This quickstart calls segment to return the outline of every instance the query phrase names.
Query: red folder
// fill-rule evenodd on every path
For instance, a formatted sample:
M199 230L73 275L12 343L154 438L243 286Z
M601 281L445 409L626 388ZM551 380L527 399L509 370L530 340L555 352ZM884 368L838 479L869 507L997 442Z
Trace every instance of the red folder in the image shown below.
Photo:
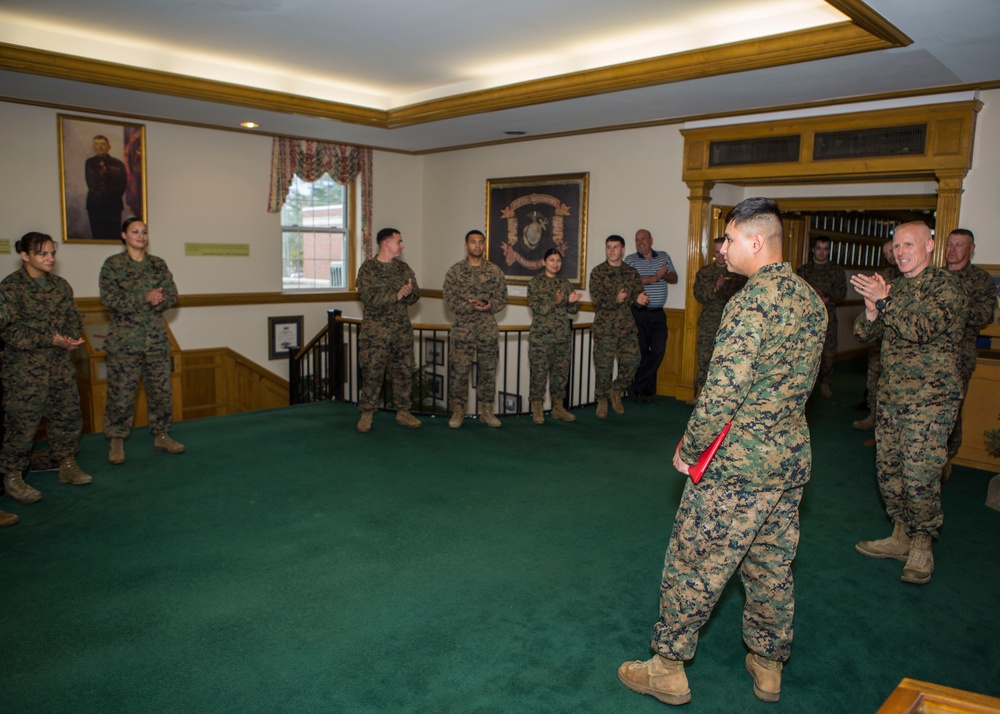
M693 483L697 484L701 479L705 471L717 452L721 444L731 427L732 422L728 422L722 431L705 451L701 455L695 464L689 467L689 475Z

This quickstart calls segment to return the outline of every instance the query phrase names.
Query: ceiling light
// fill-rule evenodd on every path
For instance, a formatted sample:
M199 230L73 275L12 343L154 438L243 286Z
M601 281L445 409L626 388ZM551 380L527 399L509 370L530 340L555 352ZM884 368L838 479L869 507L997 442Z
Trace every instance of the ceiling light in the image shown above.
M260 126L259 124L251 121L241 122L240 126L245 128L252 129L259 128Z

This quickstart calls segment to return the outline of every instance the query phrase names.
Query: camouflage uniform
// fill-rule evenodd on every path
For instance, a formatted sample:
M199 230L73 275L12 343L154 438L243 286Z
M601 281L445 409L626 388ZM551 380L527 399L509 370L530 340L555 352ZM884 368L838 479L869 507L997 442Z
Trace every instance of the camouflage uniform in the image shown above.
M947 457L946 441L953 426L962 392L958 364L958 353L965 325L967 299L959 283L945 269L929 266L914 278L900 277L892 283L889 306L873 321L869 321L864 311L856 319L853 332L863 343L882 336L882 366L876 415L876 463L878 484L890 518L904 526L908 536L936 535L943 521L940 496L940 476Z
M697 370L694 386L696 390L701 389L706 381L709 363L713 352L716 333L720 324L724 308L729 299L746 284L746 277L729 271L726 267L714 262L703 267L697 272L693 289L694 297L702 305L698 320L698 333L696 349L697 357ZM716 288L720 276L724 281L722 287Z
M847 279L844 269L831 261L821 264L810 261L799 268L798 272L815 290L821 294L828 313L827 331L824 339L821 363L817 383L822 384L829 384L833 373L833 366L837 350L838 328L836 305L846 297Z
M103 266L99 278L101 300L110 313L108 335L105 345L108 389L103 432L109 438L127 438L132 428L139 382L141 378L146 388L148 419L151 434L168 434L172 423L172 407L170 342L167 334L164 312L177 304L178 292L171 273L164 260L148 254L142 261L134 261L126 251L108 257ZM155 288L161 288L164 301L155 306L146 301L146 295Z
M495 314L506 307L508 294L506 280L500 268L484 259L481 265L473 266L465 260L455 264L447 273L443 289L445 303L455 316L450 334L449 391L451 403L465 406L468 390L469 375L473 361L478 360L477 398L480 403L493 404L496 393L496 373L499 360L499 334ZM475 311L469 299L490 302L489 312Z
M75 371L70 351L53 345L53 337L57 334L74 339L82 337L83 327L70 285L63 278L50 273L43 279L33 279L23 267L3 279L0 287L11 321L1 334L5 344L2 368L5 428L3 447L0 457L0 474L21 473L29 464L29 455L40 421L45 418L51 456L55 461L76 456L82 427L82 416Z
M878 386L881 373L881 345L882 339L880 335L870 342L869 348L867 378L866 377L867 400L869 410L873 415L876 411L878 392ZM886 283L889 284L902 275L896 265L889 265L881 274Z
M408 307L419 299L420 293L415 274L406 263L397 258L385 263L374 257L363 263L358 273L356 287L363 306L363 322L359 339L359 366L362 371L362 385L358 408L363 412L373 412L378 408L379 396L387 369L391 372L393 384L393 401L396 411L409 411L412 403L413 339ZM397 299L398 291L408 280L412 280L413 291L401 300Z
M689 661L695 654L699 629L704 625L730 577L738 570L746 592L742 637L752 651L771 660L786 661L790 654L794 605L791 563L796 553L799 532L798 505L811 468L810 435L803 411L816 380L827 316L819 296L785 263L773 263L759 268L725 307L703 393L690 419L680 445L680 458L692 465L729 421L733 426L699 484L686 483L666 554L661 587L660 620L654 628L651 649L672 660Z
M529 354L530 376L529 400L533 402L544 400L547 380L549 384L549 394L552 401L565 399L568 380L572 346L571 323L569 316L578 312L579 302L569 303L568 298L574 290L566 278L550 278L542 273L533 277L528 286L528 305L532 312L532 320L529 333ZM562 290L562 300L557 303L555 294Z
M593 269L590 277L591 285L590 290L595 309L595 316L592 330L593 338L593 355L596 377L595 398L607 399L613 388L620 395L630 386L641 359L639 348L637 327L629 306L644 292L638 272L633 267L623 263L614 267L606 261ZM621 303L617 303L617 296L623 288L627 291L627 298ZM619 359L617 379L612 380L615 358Z
M959 350L959 373L961 381L963 401L976 365L977 354L976 343L980 329L992 320L996 298L996 286L992 277L984 270L969 263L957 271L949 271L959 282L969 302L965 320L965 328ZM961 446L962 438L962 404L960 403L954 427L948 441L948 451L950 455L956 454Z

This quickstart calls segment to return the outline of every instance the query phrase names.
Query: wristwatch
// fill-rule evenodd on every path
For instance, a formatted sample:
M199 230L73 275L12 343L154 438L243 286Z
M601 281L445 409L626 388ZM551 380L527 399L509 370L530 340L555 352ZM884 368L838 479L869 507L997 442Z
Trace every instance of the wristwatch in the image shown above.
M876 308L880 311L884 311L888 306L892 298L888 297L882 298L877 300L875 304Z

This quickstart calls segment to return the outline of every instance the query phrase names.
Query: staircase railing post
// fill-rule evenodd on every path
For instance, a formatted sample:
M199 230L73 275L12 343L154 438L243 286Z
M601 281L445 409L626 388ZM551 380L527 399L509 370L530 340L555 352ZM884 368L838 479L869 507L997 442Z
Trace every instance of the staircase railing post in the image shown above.
M292 405L301 403L302 391L301 386L300 362L295 358L300 348L299 346L290 346L288 350L289 380L289 404Z
M343 312L338 309L329 309L328 314L328 336L327 347L329 351L327 357L327 363L329 372L326 378L330 380L331 392L334 399L343 401L344 397L345 369L344 358L344 324L338 319Z

